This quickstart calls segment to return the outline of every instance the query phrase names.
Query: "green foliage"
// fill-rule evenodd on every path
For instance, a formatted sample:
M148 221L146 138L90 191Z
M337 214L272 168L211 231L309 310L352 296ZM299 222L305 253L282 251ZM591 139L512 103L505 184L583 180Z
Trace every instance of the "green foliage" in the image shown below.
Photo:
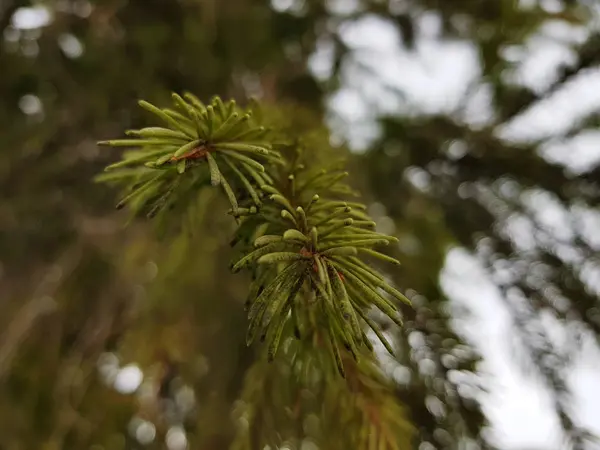
M367 250L370 255L396 261L370 248L376 245L385 245L396 240L368 228L373 224L363 212L358 215L366 220L355 220L351 217L352 209L346 203L329 200L322 202L316 194L307 205L294 208L281 194L273 194L270 198L280 205L285 204L286 208L281 210L281 220L266 221L267 227L260 228L263 233L274 233L285 228L282 234L265 234L256 238L254 242L255 249L241 259L233 267L233 271L249 264L256 275L252 293L247 300L250 323L247 341L250 345L258 334L263 339L270 333L269 357L273 358L278 346L278 331L288 319L302 327L305 302L317 302L320 306L320 312L330 330L331 344L337 360L339 354L338 345L342 344L357 359L361 349L369 347L368 340L361 327L365 311L374 305L400 325L395 304L383 294L390 294L400 301L410 302L402 294L387 284L381 275L374 271L357 256ZM277 218L277 208L273 213L269 212L271 218ZM281 270L276 277L271 276L277 269ZM339 365L340 373L344 374L343 367Z
M194 94L186 93L183 98L177 94L172 95L176 110L159 108L145 101L139 101L140 106L160 118L166 127L150 127L137 130L130 130L126 134L136 139L129 139L102 141L98 144L116 147L132 147L137 149L124 153L122 160L106 167L108 173L96 177L97 181L114 182L125 186L126 194L117 205L119 209L129 203L136 213L145 210L149 217L153 217L188 191L198 189L209 182L213 186L222 186L236 217L245 211L239 209L238 201L231 186L230 177L234 176L247 192L256 206L260 206L261 202L256 187L270 183L270 177L265 174L265 165L281 163L279 154L267 137L267 130L253 121L251 112L238 107L234 100L225 103L218 97L214 97L213 102L206 107Z
M148 128L128 133L138 139L101 142L113 146L139 146L143 149L125 153L122 161L108 166L108 173L117 176L99 178L127 186L130 192L120 204L136 199L134 214L147 207L157 209L156 198L164 193L166 178L172 183L182 177L195 177L195 182L184 186L171 184L167 191L173 204L196 189L211 185L222 184L238 223L232 243L243 255L230 267L234 273L248 268L253 278L245 304L249 321L245 344L249 346L258 338L266 344L266 358L260 358L248 374L242 399L247 403L246 420L251 424L247 432L239 432L234 448L253 449L268 443L278 445L277 434L290 425L285 423L264 425L261 415L292 408L296 410L289 418L296 423L320 411L338 419L337 427L351 427L355 430L342 442L334 441L326 428L289 434L299 440L311 438L329 448L408 449L412 438L412 428L394 397L393 389L378 371L372 343L365 332L369 326L391 354L393 349L380 328L368 315L373 308L380 310L398 325L402 324L396 303L410 303L406 297L390 285L363 258L399 265L398 261L379 250L398 239L377 232L363 204L347 199L357 195L344 181L348 174L341 160L327 166L311 165L316 154L336 154L334 150L310 133L304 138L292 135L281 119L268 135L263 126L250 122L251 113L266 122L269 116L280 116L281 112L261 108L244 112L245 121L239 121L234 101L226 105L216 96L207 108L194 96L187 94L188 103L176 94L173 98L189 116L170 114L145 102L139 102L169 124L170 128ZM257 410L266 399L260 389L268 383L276 384L273 401L263 413ZM307 389L327 401L323 403L301 400ZM145 178L146 188L137 178L132 182L130 174L136 172ZM217 161L226 163L224 171ZM182 160L187 166L179 170Z
M345 356L346 380L341 380L336 374L329 352L323 345L327 331L320 329L311 334L310 339L296 340L290 335L286 335L282 353L272 364L260 359L249 371L241 398L233 412L238 431L231 450L246 450L260 448L267 444L277 448L280 444L282 435L286 436L285 443L292 448L302 448L302 443L312 442L327 450L344 450L348 448L366 450L402 450L410 448L415 431L407 416L405 409L395 398L390 382L382 375L377 361L369 356L357 362L348 355Z
M208 107L189 92L184 98L174 93L173 100L187 116L151 105L143 100L140 104L164 120L171 128L147 128L127 133L139 139L106 141L99 143L113 146L142 147L139 151L125 153L123 160L107 167L108 171L129 167L108 180L127 183L130 192L118 205L137 199L136 210L152 203L151 212L165 205L165 195L177 202L180 188L174 184L187 173L194 173L194 182L185 186L187 190L199 187L198 180L209 181L212 186L221 184L232 206L232 214L240 219L238 241L247 241L244 256L232 266L233 272L249 267L254 278L246 304L250 321L245 343L250 346L258 336L267 343L269 360L274 360L287 322L294 323L296 338L302 338L302 329L325 326L330 348L340 375L345 376L340 345L358 362L361 352L374 350L362 327L368 325L392 354L392 349L379 328L367 315L370 309L377 308L398 325L402 325L395 302L411 303L405 296L386 282L382 276L362 260L363 255L398 265L398 261L375 249L398 240L374 231L375 224L365 212L366 207L360 203L344 201L339 193L353 194L352 190L343 181L348 174L339 166L326 169L308 166L301 161L305 150L300 140L279 130L267 137L266 128L249 122L253 111L247 110L241 118L234 100L226 104L217 96ZM309 305L318 304L317 314L320 323L312 323L306 318ZM222 171L216 160L225 162L229 171ZM288 158L273 149L278 145ZM139 174L131 184L131 173ZM235 175L229 183L225 178L231 174ZM234 189L242 194L236 199ZM265 166L256 160L263 157Z

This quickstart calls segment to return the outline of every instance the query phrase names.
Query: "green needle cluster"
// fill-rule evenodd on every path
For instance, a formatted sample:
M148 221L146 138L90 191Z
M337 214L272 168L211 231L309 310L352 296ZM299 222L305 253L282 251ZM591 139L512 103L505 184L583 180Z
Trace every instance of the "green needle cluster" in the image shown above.
M259 334L262 340L268 340L268 357L272 360L276 354L286 322L290 320L295 323L297 337L307 303L318 302L322 318L326 318L330 346L339 371L343 375L344 371L339 348L340 343L358 360L361 347L372 350L371 344L363 329L363 323L371 328L389 352L393 353L392 348L377 325L366 314L371 307L376 307L397 324L401 325L395 301L410 303L406 297L386 282L383 277L361 258L367 256L398 265L398 261L378 251L379 247L388 245L398 239L374 231L375 223L365 214L363 205L334 200L322 200L317 194L304 206L294 207L274 186L262 186L270 195L269 199L277 206L280 217L286 224L278 234L265 234L254 239L254 249L231 267L235 273L244 267L259 269L248 303L250 324L247 335L247 345L251 344Z
M127 131L128 139L102 141L98 144L116 147L127 147L135 149L124 153L121 160L105 168L106 173L96 178L101 181L117 182L126 186L126 193L119 203L118 208L135 201L141 207L150 206L150 216L154 215L176 191L180 192L186 185L188 189L197 189L199 185L210 183L213 187L221 185L236 216L239 207L235 191L238 186L247 192L255 205L261 205L259 186L272 183L264 165L281 163L281 157L266 138L269 131L252 120L252 113L241 108L232 100L226 103L216 96L207 106L191 93L185 93L183 97L174 93L172 97L174 109L159 108L145 101L140 101L139 105L151 113L162 122L162 126ZM189 175L186 183L181 183L183 175Z

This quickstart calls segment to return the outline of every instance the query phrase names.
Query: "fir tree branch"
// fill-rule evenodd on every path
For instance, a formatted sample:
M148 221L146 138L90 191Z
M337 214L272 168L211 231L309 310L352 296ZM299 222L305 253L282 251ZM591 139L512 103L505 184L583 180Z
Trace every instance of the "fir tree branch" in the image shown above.
M166 127L150 127L127 132L133 139L103 141L99 144L117 147L135 147L139 150L125 152L121 161L106 167L110 177L102 176L98 180L125 185L126 195L118 205L130 204L135 213L148 209L156 215L166 203L165 197L171 197L175 203L200 186L222 186L231 206L231 213L239 222L235 240L242 251L242 257L231 266L234 272L244 268L251 270L254 279L246 302L250 322L247 335L248 346L258 337L267 343L269 359L274 359L285 329L292 323L298 335L300 329L310 332L315 326L306 307L325 318L327 345L339 373L344 376L346 355L358 362L373 350L363 331L367 327L371 328L387 348L392 349L376 326L365 313L375 306L398 325L402 324L396 302L410 303L405 296L386 282L383 277L361 259L364 254L396 265L400 263L378 250L398 239L372 231L375 224L365 212L366 207L359 202L348 202L343 198L354 191L344 182L348 175L341 160L320 168L303 142L283 128L267 128L252 119L254 113L240 107L233 101L225 103L217 96L206 106L189 92L182 97L173 93L174 110L162 109L142 100L140 105L161 120ZM314 298L310 305L298 298ZM259 111L257 116L262 118L266 115ZM192 182L179 183L189 178Z

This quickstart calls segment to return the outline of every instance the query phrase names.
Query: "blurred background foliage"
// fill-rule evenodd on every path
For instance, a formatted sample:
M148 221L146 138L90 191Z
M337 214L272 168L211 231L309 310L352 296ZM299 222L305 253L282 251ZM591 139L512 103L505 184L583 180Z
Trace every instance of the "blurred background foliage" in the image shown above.
M150 224L136 221L125 228L125 217L113 209L114 192L92 183L92 177L117 155L95 145L96 140L114 137L147 121L135 103L140 98L166 105L171 91L188 90L205 99L215 94L243 100L253 95L268 103L296 105L307 122L328 123L334 143L346 140L355 151L350 162L353 184L362 191L382 232L396 235L401 242L392 252L404 265L388 275L415 303L403 330L388 329L399 356L381 358L382 375L392 379L395 415L405 414L418 433L397 445L422 449L502 448L481 400L487 388L476 333L470 332L469 315L455 306L440 278L452 249L463 248L489 273L511 318L507 339L520 363L551 397L550 413L558 419L556 437L546 448L589 448L595 437L575 407L568 374L582 347L595 346L600 335L599 282L600 166L591 163L576 171L544 152L550 143L568 155L570 143L597 131L600 104L585 110L574 123L552 135L517 141L501 134L513 121L600 67L600 14L596 0L272 0L1 0L0 5L0 305L0 449L131 449L136 448L253 449L269 443L288 447L337 449L349 430L336 421L335 403L347 401L337 385L326 388L328 407L309 418L329 432L312 434L313 425L285 414L286 398L268 396L285 385L285 359L265 369L272 374L257 376L262 364L244 344L246 318L242 307L249 280L229 274L231 223L222 200L202 190L193 209L177 217L183 225L176 234L160 238ZM426 39L442 44L467 43L476 57L476 75L453 106L432 111L420 107L393 81L403 79L403 67L390 71L366 45L379 39L376 27L348 39L348 29L371 22L393 31L398 53L418 55L424 22L434 17L437 31ZM530 51L529 43L547 26L561 27L567 37L569 57L551 72L541 88L519 82L517 65ZM350 86L366 106L366 114L353 114L353 103L339 101ZM262 405L262 419L244 428L244 407ZM551 334L558 327L562 334L558 342ZM288 443L289 436L307 439Z

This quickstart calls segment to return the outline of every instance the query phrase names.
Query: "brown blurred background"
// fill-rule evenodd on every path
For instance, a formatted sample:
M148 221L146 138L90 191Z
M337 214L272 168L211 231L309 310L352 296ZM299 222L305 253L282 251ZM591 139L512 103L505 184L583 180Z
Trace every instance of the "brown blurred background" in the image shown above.
M249 280L228 273L230 218L213 212L220 199L203 193L193 210L194 224L178 235L162 236L149 224L138 220L125 227L126 215L114 211L115 192L92 181L94 175L119 155L94 144L148 120L135 105L139 98L166 104L171 91L189 90L204 99L216 94L241 100L253 96L272 102L295 102L331 129L334 142L346 142L353 150L352 173L382 231L396 235L401 243L394 251L404 266L389 277L413 299L415 311L403 330L389 329L400 351L397 359L382 358L383 371L393 380L398 404L404 405L419 434L413 445L420 450L496 448L525 450L599 448L600 361L597 344L600 333L600 210L600 7L595 0L73 0L0 0L0 445L0 449L226 449L237 434L232 417L246 374L256 357L244 344L246 320L242 305ZM319 447L305 442L303 450Z

